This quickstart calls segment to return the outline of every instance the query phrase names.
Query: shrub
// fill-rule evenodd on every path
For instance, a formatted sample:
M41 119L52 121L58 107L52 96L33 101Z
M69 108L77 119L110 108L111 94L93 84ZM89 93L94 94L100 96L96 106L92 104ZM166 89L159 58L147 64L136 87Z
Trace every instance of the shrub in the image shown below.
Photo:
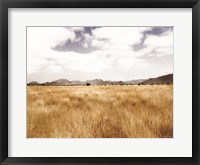
M91 84L90 83L86 83L86 86L90 86Z

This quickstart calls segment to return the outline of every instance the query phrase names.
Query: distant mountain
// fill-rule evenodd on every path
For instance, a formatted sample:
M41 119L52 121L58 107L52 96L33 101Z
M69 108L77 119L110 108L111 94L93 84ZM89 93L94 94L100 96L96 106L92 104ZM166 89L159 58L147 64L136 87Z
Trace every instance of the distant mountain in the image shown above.
M133 80L123 82L126 84L136 85L140 83L145 81L147 79L137 79L139 80Z
M31 82L27 84L31 86L36 86L41 85L39 83L35 81L31 81Z
M97 79L84 81L77 81L79 80L74 81L70 81L66 79L61 79L54 81L50 82L42 83L41 84L35 81L33 81L27 84L27 85L32 86L39 86L37 85L46 86L71 86L86 85L149 85L149 84L151 85L155 84L159 85L166 84L173 84L173 74L170 74L162 76L156 78L142 79L133 80L127 81L113 81L107 80L105 81L101 79Z
M71 83L69 80L65 79L60 79L55 81L49 82L47 82L41 85L48 86L64 86L72 84Z
M82 85L84 83L82 82L77 80L75 81L71 81L71 84L74 85Z
M104 81L101 79L95 79L93 80L88 80L84 82L87 83L88 83L92 85L104 85Z
M151 85L155 84L158 85L169 84L173 84L173 74L170 74L162 76L155 78L151 78L140 83L140 85Z
M105 81L101 79L93 79L95 80L89 80L84 82L86 83L90 83L92 85L124 85L126 84L122 81L111 81L107 80Z

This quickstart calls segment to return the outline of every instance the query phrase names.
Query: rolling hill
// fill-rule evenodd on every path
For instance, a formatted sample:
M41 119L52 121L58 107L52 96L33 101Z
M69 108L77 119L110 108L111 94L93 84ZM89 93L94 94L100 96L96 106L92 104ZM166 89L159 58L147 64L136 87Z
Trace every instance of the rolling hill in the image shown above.
M158 85L169 84L167 85L172 84L173 84L173 74L170 74L162 76L155 78L151 78L142 82L142 83L139 84L141 85L154 85L154 84Z

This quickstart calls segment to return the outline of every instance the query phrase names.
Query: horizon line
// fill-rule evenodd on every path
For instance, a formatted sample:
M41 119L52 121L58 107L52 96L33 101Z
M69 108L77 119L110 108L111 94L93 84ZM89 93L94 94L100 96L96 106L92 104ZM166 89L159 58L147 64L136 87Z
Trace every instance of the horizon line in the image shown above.
M136 80L134 81L141 80L145 80L153 78L156 78L168 75L172 75L171 74L173 75L173 73L167 73L169 74L165 74L160 76L145 78L132 79L126 80L109 80L98 78L91 79L85 80L70 80L66 78L60 78L55 80L42 82L40 84L51 82L53 82L59 80L67 80L71 82L72 81L78 81L83 82L97 80L108 81L117 82L122 81L123 82L132 81ZM38 84L38 81L32 80L34 81L25 82L28 84L32 82L37 82Z

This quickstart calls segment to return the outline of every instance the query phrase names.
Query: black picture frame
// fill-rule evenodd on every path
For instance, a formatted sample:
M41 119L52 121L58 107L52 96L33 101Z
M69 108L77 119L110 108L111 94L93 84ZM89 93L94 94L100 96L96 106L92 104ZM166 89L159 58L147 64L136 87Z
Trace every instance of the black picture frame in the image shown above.
M200 103L199 101L200 87L199 89L200 78L199 74L200 66L199 50L200 44L199 40L200 38L200 2L197 0L94 0L26 0L0 0L0 62L0 161L2 165L17 164L79 164L143 164L141 165L150 164L161 164L165 165L172 164L176 165L181 164L200 165L200 154L199 156L200 142L199 136L200 130L200 118L199 107ZM8 8L192 8L192 157L116 157L71 157L47 157L49 158L41 157L8 157L8 85L8 68L9 70L8 61Z

